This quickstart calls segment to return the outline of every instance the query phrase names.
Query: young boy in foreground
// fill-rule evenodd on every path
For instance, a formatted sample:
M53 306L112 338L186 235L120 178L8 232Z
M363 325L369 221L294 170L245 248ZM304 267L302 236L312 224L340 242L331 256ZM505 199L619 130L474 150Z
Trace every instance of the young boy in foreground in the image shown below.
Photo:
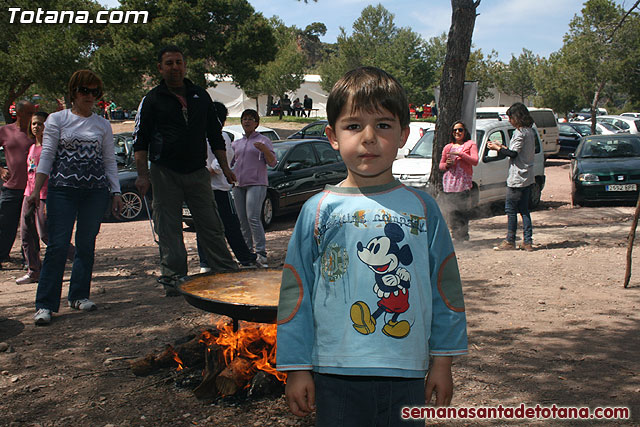
M289 244L283 272L278 313L277 370L288 372L286 399L293 414L304 416L316 409L317 426L337 426L408 425L401 417L401 407L424 406L435 392L437 405L449 405L453 391L451 368L452 356L466 353L467 343L463 296L457 263L447 226L433 198L425 193L404 186L393 178L391 168L398 149L404 145L409 133L409 110L405 91L393 77L378 68L364 67L350 71L334 85L327 102L327 135L333 148L339 151L348 169L347 179L335 186L330 186L306 202L299 216Z

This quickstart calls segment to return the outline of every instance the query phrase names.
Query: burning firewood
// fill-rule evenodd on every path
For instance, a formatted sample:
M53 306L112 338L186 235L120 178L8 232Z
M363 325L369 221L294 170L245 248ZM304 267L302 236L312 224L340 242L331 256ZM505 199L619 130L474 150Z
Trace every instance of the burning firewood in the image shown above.
M201 366L204 361L206 344L201 341L201 336L198 336L186 342L175 346L167 345L163 351L159 354L151 353L141 358L135 359L129 362L132 372L137 376L146 376L161 369L172 367L176 367L179 369L184 366Z
M136 359L130 362L130 366L133 373L137 376L146 376L158 370L172 366L175 366L174 355L176 353L174 349L171 345L168 345L163 352L157 355L153 354L149 354L142 358Z
M196 398L203 399L234 395L238 390L247 389L251 395L260 396L281 393L287 375L276 371L272 365L275 359L275 325L265 325L248 327L235 331L232 326L220 322L215 329L204 331L198 336L175 346L168 345L162 352L149 354L130 362L130 368L135 375L146 376L164 368L191 368L188 375L193 375L195 369L205 366L202 372L203 380L193 391Z
M205 367L203 373L203 380L193 391L195 396L199 399L203 399L215 397L218 395L218 390L216 384L216 379L223 367L221 359L221 352L219 346L215 345L210 345L207 349L205 355Z
M220 372L216 379L216 386L220 394L224 396L233 395L239 390L245 387L254 374L255 370L254 366L246 359L238 357L234 359L231 363Z

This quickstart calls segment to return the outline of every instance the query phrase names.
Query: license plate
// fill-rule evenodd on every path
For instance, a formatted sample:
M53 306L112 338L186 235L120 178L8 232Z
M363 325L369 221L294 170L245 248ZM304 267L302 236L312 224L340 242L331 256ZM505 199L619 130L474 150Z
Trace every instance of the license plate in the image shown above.
M190 212L189 208L184 208L183 206L183 216L187 216L189 217L191 216L191 212Z
M606 191L636 191L637 189L637 184L615 184L613 185L607 185L605 188Z

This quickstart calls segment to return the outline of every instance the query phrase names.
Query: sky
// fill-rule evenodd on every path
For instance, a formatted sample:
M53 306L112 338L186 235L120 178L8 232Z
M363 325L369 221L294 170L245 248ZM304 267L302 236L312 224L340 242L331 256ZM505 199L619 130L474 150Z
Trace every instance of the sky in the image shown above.
M498 53L498 59L508 63L512 55L518 56L525 47L535 54L545 58L563 46L563 36L567 33L571 19L581 12L584 2L580 0L481 0L472 40L475 49L481 49L486 55L495 49ZM360 0L322 0L305 2L294 0L248 0L255 10L262 13L266 17L278 16L285 24L303 29L312 22L322 22L327 26L327 33L320 41L334 44L342 26L349 35L352 31L352 25L366 6L381 4L390 12L394 14L396 26L410 28L427 40L448 31L451 24L451 0L380 0L376 1ZM108 7L115 7L119 4L117 0L99 0ZM617 3L630 8L633 0L616 0Z

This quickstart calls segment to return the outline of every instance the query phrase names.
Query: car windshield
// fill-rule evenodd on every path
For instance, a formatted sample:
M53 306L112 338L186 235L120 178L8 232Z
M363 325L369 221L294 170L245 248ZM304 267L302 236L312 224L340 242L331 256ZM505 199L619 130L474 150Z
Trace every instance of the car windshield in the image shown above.
M570 134L568 135L574 134L578 131L571 126L566 124L559 124L558 127L560 133L565 134Z
M277 161L276 165L272 167L270 166L267 167L268 170L274 170L278 165L283 157L290 147L291 146L285 145L280 145L276 143L277 144L273 144L273 146L275 154Z
M275 141L279 139L279 138L275 131L271 130L267 131L260 131L260 133L264 136L268 137L271 141Z
M433 147L434 131L430 130L423 135L406 157L432 158Z
M612 158L635 157L640 157L640 138L614 138L609 139L586 139L581 147L579 157L584 158Z
M572 126L576 129L578 133L583 136L591 135L592 134L590 125L584 124L573 124Z
M606 129L612 132L617 132L621 130L620 128L609 123L605 122L601 122L600 125Z

